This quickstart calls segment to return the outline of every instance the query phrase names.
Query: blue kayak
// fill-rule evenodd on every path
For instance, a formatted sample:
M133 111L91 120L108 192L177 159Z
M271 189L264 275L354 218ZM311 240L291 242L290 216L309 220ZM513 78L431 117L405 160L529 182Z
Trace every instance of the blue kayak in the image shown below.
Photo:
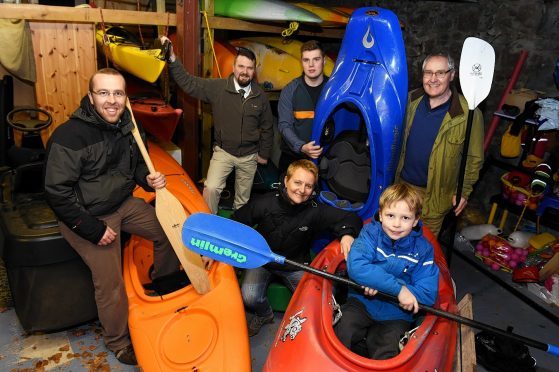
M379 197L385 187L392 183L400 152L402 131L407 99L408 81L407 65L404 44L399 22L395 14L388 10L375 7L355 9L348 23L333 72L324 89L315 111L312 139L325 148L319 162L322 194L320 200L344 209L357 211L363 219L370 217L377 211Z

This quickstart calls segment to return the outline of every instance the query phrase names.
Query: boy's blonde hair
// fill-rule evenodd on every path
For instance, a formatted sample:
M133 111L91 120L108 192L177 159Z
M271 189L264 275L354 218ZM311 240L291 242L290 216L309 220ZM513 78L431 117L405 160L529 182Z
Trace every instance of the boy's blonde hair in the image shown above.
M407 184L403 183L397 183L386 188L379 198L379 211L382 211L386 207L388 207L399 201L405 201L411 211L414 212L416 217L421 215L423 198L419 191Z

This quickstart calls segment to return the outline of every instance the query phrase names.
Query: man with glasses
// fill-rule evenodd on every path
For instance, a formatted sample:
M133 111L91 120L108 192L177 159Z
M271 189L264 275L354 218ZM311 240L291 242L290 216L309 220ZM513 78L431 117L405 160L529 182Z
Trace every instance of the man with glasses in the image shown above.
M212 156L204 185L203 196L211 211L217 214L221 192L225 187L229 174L235 169L235 195L233 207L236 210L244 205L249 200L257 164L266 164L271 153L273 138L273 124L274 120L267 95L253 79L255 72L256 58L253 52L247 49L239 48L233 63L233 72L229 77L222 79L210 79L194 76L188 73L176 58L171 47L169 62L169 72L179 87L188 95L208 103L212 106L214 140ZM162 35L161 41L164 45L169 39Z
M95 72L89 82L89 91L69 120L56 129L49 140L45 165L45 191L48 202L58 218L61 233L91 270L99 319L103 328L105 344L121 363L133 365L137 364L128 329L128 304L122 276L121 247L121 231L139 235L154 242L154 268L151 276L155 280L177 272L179 268L179 262L156 217L154 208L143 200L131 195L137 184L148 191L164 187L166 183L165 176L158 172L150 175L131 133L134 128L130 113L126 108L125 79L119 72L109 67Z
M440 53L427 56L422 65L422 88L409 92L401 155L396 174L396 182L403 181L415 187L424 194L422 217L423 222L436 236L439 232L445 215L455 206L454 212L458 216L467 205L467 200L479 175L484 160L483 144L484 128L482 112L478 109L475 110L461 200L457 204L456 195L458 172L462 154L468 111L467 101L451 84L456 74L454 61L449 54Z

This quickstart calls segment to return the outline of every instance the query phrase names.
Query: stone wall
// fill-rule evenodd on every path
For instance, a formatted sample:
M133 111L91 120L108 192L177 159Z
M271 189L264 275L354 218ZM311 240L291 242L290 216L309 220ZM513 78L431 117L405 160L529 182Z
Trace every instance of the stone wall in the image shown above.
M509 1L481 0L475 3L471 2L395 0L361 1L338 1L327 0L319 2L327 6L343 4L350 6L376 6L393 10L405 26L403 31L408 61L410 89L421 85L420 72L422 60L428 54L434 51L449 51L458 65L463 42L466 37L473 36L486 40L494 47L496 54L495 74L491 92L486 102L482 106L488 123L502 95L521 51L525 50L529 53L516 87L525 87L545 92L549 96L556 96L558 91L553 82L553 71L555 62L559 56L559 0L513 0Z

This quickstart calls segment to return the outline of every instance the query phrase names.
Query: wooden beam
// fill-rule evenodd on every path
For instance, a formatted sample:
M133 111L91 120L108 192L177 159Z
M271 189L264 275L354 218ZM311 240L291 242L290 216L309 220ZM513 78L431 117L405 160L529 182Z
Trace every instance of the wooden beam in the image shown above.
M201 33L198 0L176 0L177 28L176 41L174 44L174 51L178 58L182 61L185 68L189 73L196 76L200 76L199 61L200 63L200 47L199 42ZM183 118L178 129L177 136L182 155L182 163L183 167L195 182L200 178L199 155L199 137L200 133L199 122L199 101L188 96L178 88L177 93L177 100L179 105L183 110Z
M34 21L64 22L73 23L98 23L102 21L102 17L105 23L126 24L154 25L169 26L176 26L176 14L168 13L146 12L126 10L103 9L99 8L72 7L50 6L30 4L10 4L0 3L0 18L17 19L22 19Z
M237 19L213 16L209 16L208 19L210 27L214 29L236 30L258 32L263 32L281 34L281 32L288 27L276 26L267 24L255 23ZM330 38L343 38L346 29L332 29L316 27L316 30L307 29L305 25L301 25L299 29L294 33L295 35L319 37ZM207 28L204 23L202 27Z
M473 372L477 371L476 370L475 335L473 329L465 325L460 325L460 330L462 334L462 344L457 343L457 347L455 357L455 364L453 369L454 371ZM459 315L469 319L473 319L473 301L471 293L467 293L458 304ZM462 353L460 353L460 348L462 348Z

